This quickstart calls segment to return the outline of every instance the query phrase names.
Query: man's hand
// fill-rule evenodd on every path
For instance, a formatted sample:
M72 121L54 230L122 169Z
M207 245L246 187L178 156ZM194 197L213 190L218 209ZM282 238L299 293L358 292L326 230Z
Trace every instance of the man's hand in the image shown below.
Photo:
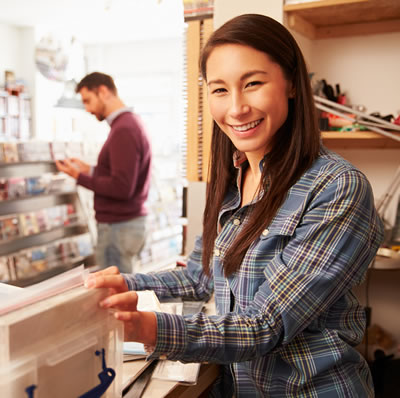
M55 163L58 170L65 173L69 175L75 179L77 179L80 173L79 169L76 167L74 165L69 159L65 159L63 160L56 160Z
M89 174L90 170L90 166L84 162L79 159L75 158L67 158L63 160L56 160L55 163L58 170L63 172L69 175L75 179L77 179L78 178L80 173L82 173Z
M138 297L137 293L133 291L129 291L125 280L120 273L117 267L113 266L89 275L85 282L87 288L109 288L109 296L98 304L103 308L112 308L116 310L114 314L115 318L124 322L124 340L144 343L145 345L154 346L156 342L157 328L157 322L155 313L142 311L137 310Z

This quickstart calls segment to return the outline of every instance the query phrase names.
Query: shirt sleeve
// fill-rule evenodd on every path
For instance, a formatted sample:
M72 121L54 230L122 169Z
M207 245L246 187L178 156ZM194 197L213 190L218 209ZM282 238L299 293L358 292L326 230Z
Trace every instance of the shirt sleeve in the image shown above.
M128 127L124 127L119 129L109 142L108 145L110 157L110 169L109 173L102 173L99 176L95 171L91 175L82 173L78 176L77 183L84 187L93 191L99 195L116 199L125 200L131 197L134 191L138 178L138 173L140 169L141 153L141 149L137 138L133 136ZM97 165L94 170L98 167L102 167L101 165Z
M323 315L356 284L360 283L382 240L382 225L375 211L371 187L365 177L357 171L349 170L332 179L321 180L319 187L304 213L293 235L279 254L265 264L264 271L265 280L259 288L251 304L240 313L229 313L219 316L207 316L201 313L190 316L185 316L157 313L158 334L156 347L151 357L167 354L168 359L192 362L210 361L220 363L229 363L249 360L265 355L272 350L292 342L305 328L318 319L323 322ZM357 320L345 319L342 321L357 328Z
M200 236L196 240L193 252L190 255L186 267L180 267L181 269L171 270L145 274L123 274L128 286L129 290L153 290L160 299L179 297L183 299L196 300L206 300L211 297L213 290L213 282L212 277L207 275L203 272L201 260L202 246L202 240Z

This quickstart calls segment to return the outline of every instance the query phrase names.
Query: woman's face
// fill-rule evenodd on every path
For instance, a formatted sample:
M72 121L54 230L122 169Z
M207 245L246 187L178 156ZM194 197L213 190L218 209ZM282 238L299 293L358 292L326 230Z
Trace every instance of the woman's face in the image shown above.
M274 62L264 53L247 46L236 44L224 44L213 49L206 63L206 71L210 112L213 118L223 132L227 135L238 150L261 159L270 149L271 138L286 120L288 112L288 99L290 95L291 85L286 79L280 66Z

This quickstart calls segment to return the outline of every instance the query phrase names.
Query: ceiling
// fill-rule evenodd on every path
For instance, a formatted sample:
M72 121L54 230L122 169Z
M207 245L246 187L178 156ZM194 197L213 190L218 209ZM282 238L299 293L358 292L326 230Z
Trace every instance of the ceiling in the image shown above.
M0 0L0 23L8 24L22 27L33 26L45 29L61 30L70 32L83 42L94 42L115 41L174 36L180 34L183 23L183 0L177 0Z

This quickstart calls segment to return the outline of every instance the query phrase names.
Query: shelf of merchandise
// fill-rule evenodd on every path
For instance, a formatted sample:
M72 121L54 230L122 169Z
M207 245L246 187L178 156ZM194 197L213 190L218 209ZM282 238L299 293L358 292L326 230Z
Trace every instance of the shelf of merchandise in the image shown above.
M15 212L22 212L24 208L28 207L32 210L38 210L42 208L50 207L55 206L66 203L69 203L75 199L77 195L76 191L72 192L56 192L52 193L40 194L32 196L26 196L18 198L10 199L5 200L1 201L1 208L0 215L9 214Z
M0 242L0 256L26 249L31 247L43 245L43 242L48 242L86 233L87 231L87 225L80 223L72 223L74 224L59 226L49 230L28 235L16 237L6 240Z
M30 162L0 163L1 177L3 178L12 177L18 175L23 175L27 174L32 175L41 175L45 173L53 173L58 172L54 162L48 161L37 161L35 162Z
M28 140L32 137L31 103L31 99L29 95L25 93L21 93L18 95L12 95L6 91L0 89L0 139L8 141L9 140Z
M23 213L35 212L43 209L65 204L73 204L76 214L77 220L71 222L65 225L56 226L48 230L36 233L26 235L20 234L9 239L0 240L0 257L9 257L14 255L21 251L28 250L35 247L45 246L67 238L73 238L85 235L90 233L87 222L86 214L77 191L75 190L61 191L31 195L26 195L0 201L0 216L14 215L18 216ZM94 255L83 256L71 258L65 258L61 263L39 272L38 274L19 278L10 271L13 278L6 281L7 283L23 287L39 282L83 263L88 267L94 263ZM5 179L17 177L37 177L47 173L58 173L54 162L44 161L38 161L34 162L0 163L1 178Z
M375 132L369 131L337 132L339 131L322 131L322 138L324 145L330 148L353 149L400 149L400 142ZM400 138L400 133L396 132L390 132L393 134Z
M79 257L70 262L67 262L62 265L43 271L35 276L27 277L23 279L12 280L7 282L7 284L20 287L27 287L45 280L74 268L88 261L89 257Z
M400 32L400 2L397 0L321 0L319 1L309 1L290 4L286 4L283 9L286 15L287 26L292 29L311 39L325 39L329 38L395 32Z

